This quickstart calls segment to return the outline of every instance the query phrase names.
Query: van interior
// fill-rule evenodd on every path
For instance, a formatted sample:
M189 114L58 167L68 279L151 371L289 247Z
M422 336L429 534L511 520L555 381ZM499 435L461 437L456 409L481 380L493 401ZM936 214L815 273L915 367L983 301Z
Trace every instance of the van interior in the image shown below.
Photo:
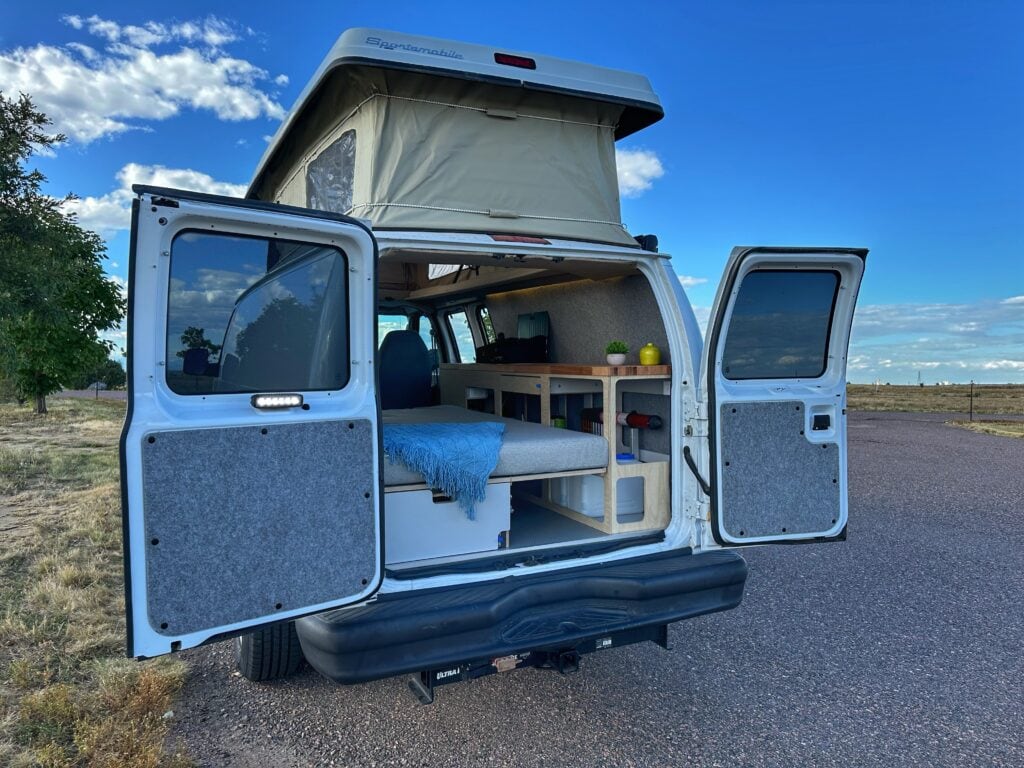
M670 388L668 344L663 320L648 282L634 262L386 250L381 252L378 281L379 376L385 435L391 425L435 423L450 424L503 423L504 431L497 467L491 472L484 501L475 505L472 520L457 502L400 462L385 458L385 559L392 571L493 556L497 552L635 537L664 529L669 521ZM609 367L604 349L612 339L624 342L631 352L629 366ZM637 350L651 342L661 351L659 366L635 366Z

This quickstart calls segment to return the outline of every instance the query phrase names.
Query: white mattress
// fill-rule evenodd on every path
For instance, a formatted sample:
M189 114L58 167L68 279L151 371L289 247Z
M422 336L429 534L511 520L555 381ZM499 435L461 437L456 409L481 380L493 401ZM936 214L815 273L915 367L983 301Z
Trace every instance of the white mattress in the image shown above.
M510 477L588 469L604 469L608 464L608 445L604 437L486 414L454 406L443 405L423 408L383 410L383 424L500 422L506 424L498 462L491 477ZM424 483L424 477L399 463L393 463L384 457L384 481L386 486Z

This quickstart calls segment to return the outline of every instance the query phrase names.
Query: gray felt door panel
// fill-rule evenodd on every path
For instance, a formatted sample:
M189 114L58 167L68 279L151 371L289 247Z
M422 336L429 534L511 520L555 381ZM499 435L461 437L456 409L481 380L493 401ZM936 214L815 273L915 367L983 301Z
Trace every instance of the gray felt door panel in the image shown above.
M376 433L369 420L341 420L275 425L154 432L145 437L141 448L146 540L146 569L149 622L161 634L178 635L344 598L364 591L377 572L377 512L373 485Z
M738 402L722 405L719 412L722 480L720 511L721 523L725 532L737 539L785 534L824 532L833 527L840 509L839 450L835 443L811 443L802 432L805 424L802 402L798 401L777 402Z

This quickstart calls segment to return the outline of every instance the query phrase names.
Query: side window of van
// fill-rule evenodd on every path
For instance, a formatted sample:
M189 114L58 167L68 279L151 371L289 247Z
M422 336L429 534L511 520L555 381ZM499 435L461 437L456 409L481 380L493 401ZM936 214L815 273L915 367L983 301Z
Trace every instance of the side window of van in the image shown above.
M252 392L330 390L343 388L349 380L347 266L345 255L335 247L275 239L193 231L178 233L171 245L165 369L169 389L183 395Z
M490 344L495 342L497 338L493 325L493 322L490 317L488 308L481 305L477 311L481 329L485 343Z
M378 345L382 343L387 334L396 330L406 330L412 328L414 324L411 317L404 314L378 314ZM429 318L422 315L417 315L418 327L417 331L424 343L427 350L437 349Z
M447 313L446 318L450 332L455 343L459 357L459 363L476 363L476 348L468 316L465 310L458 310Z
M354 129L345 132L310 163L307 170L306 185L307 206L311 208L345 214L353 207L353 184L355 163L356 135Z

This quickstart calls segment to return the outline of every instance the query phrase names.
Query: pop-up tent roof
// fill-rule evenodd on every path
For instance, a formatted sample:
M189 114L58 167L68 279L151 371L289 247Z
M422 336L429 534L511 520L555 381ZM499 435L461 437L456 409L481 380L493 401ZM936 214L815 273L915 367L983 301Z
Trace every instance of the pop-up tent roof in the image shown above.
M370 219L376 228L530 234L628 244L634 243L621 224L613 142L661 118L661 105L644 76L536 55L370 29L346 30L325 59L267 149L248 191L250 197L330 210Z

